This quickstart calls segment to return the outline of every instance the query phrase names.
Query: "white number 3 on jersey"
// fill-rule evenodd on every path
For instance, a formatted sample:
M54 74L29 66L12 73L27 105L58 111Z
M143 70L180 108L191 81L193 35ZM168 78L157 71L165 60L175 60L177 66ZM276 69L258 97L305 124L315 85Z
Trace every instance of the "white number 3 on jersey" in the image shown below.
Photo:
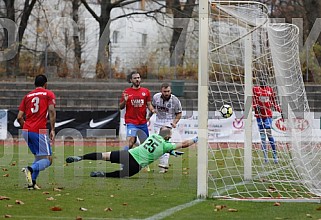
M32 100L32 104L33 102L34 107L31 108L31 112L34 113L38 112L39 110L39 97L34 97Z

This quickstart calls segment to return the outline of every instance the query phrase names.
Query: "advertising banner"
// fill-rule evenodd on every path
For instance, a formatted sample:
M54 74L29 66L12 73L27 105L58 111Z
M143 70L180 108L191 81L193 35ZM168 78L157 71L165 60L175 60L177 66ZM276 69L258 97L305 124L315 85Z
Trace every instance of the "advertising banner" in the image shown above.
M7 110L2 109L1 111L0 109L0 140L3 140L7 138Z
M240 143L244 142L244 133L245 119L240 112L235 112L231 117L226 119L221 117L218 112L209 112L209 115L214 117L209 117L208 122L208 136L209 142L236 142ZM173 129L173 135L171 140L174 142L179 142L183 140L190 139L197 136L198 122L198 111L188 112L183 111L183 115L177 126L177 128ZM313 136L313 141L321 141L320 118L316 118L312 116L308 118L310 120L299 118L291 119L291 124L294 128L293 131L301 133L305 131L310 132L307 135ZM272 123L272 134L277 141L289 141L291 137L287 127L287 122L282 119L279 113L275 112ZM260 136L255 116L252 119L252 142L256 143L260 142ZM120 131L119 135L123 141L126 137L126 128L123 117L121 117L120 127ZM153 126L155 119L155 115L149 120L149 131L154 133ZM313 112L309 114L315 115Z
M119 130L120 112L115 110L113 111L57 111L56 118L56 122L55 126L56 136L67 136L83 138L92 137L102 137L115 138L118 136ZM13 136L17 136L19 132L20 126L16 119L18 111L14 111L10 110L8 116L8 130ZM49 119L47 128L49 128Z

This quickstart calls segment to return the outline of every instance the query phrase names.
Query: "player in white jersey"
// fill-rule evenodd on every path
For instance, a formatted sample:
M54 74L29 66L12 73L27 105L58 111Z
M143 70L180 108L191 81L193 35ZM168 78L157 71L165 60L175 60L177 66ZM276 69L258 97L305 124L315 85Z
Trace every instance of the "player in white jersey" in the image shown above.
M171 126L172 128L176 128L177 124L181 118L182 114L182 108L180 100L176 96L171 93L171 86L167 83L163 83L161 86L161 92L157 93L153 96L152 103L156 112L156 120L154 124L154 133L157 133L162 126ZM168 169L169 165L169 153L165 153L160 159L159 167L161 168L160 173L166 173Z

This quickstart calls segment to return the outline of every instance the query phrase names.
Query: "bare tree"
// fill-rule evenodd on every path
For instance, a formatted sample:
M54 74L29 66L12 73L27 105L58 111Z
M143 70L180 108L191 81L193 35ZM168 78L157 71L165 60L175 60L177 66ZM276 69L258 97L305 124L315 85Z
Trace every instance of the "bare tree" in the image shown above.
M37 0L25 0L24 5L21 12L22 13L17 16L19 19L18 30L16 44L17 50L17 54L11 59L6 61L6 69L7 75L11 76L9 75L19 74L19 67L20 53L22 46L22 42L25 31L27 27L29 18L33 8ZM14 0L4 0L5 5L6 9L6 18L16 22L17 23L16 15L15 2ZM8 47L8 34L9 33L5 32L5 39L3 45L4 49Z
M195 0L187 0L185 4L184 5L178 0L172 0L170 6L172 10L174 19L173 24L174 28L169 50L170 50L170 66L182 66L184 62L185 50L186 44L187 30L189 23L190 19L192 16L193 11L195 4Z
M78 77L80 77L80 72L82 61L82 52L81 45L79 37L79 34L74 34L73 36L74 46L75 62L75 66L74 71L76 71L77 78ZM80 0L73 0L72 3L72 16L74 21L78 24L79 20L79 14Z
M140 0L108 0L100 1L102 0L97 0L97 2L100 6L101 12L100 16L98 16L90 5L88 0L81 0L82 3L88 11L95 19L99 24L99 35L100 39L99 41L98 56L96 68L96 78L102 78L106 77L111 70L109 61L110 31L110 23L115 20L121 18L127 17L133 15L144 15L148 16L154 13L159 13L164 6L160 6L160 7L150 11L138 12L133 11L111 19L111 11L116 8L123 7L130 5L137 2L144 2Z

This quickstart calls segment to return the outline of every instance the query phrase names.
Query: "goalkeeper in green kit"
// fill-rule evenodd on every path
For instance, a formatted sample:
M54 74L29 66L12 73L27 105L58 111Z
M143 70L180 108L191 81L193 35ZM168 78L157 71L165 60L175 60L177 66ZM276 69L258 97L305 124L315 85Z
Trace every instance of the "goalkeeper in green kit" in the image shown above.
M171 137L172 133L171 127L164 126L160 128L159 134L153 134L148 137L144 142L137 147L127 150L114 151L101 153L97 152L86 154L82 156L71 156L66 158L66 162L69 163L78 162L82 160L102 160L109 161L112 163L124 164L123 169L111 172L100 172L102 171L91 172L90 177L103 177L120 178L129 177L134 175L138 173L143 167L147 166L159 158L165 153L169 153L175 156L182 154L184 152L175 151L175 150L188 147L198 142L198 136L190 140L186 140L180 143L172 143L168 141Z

